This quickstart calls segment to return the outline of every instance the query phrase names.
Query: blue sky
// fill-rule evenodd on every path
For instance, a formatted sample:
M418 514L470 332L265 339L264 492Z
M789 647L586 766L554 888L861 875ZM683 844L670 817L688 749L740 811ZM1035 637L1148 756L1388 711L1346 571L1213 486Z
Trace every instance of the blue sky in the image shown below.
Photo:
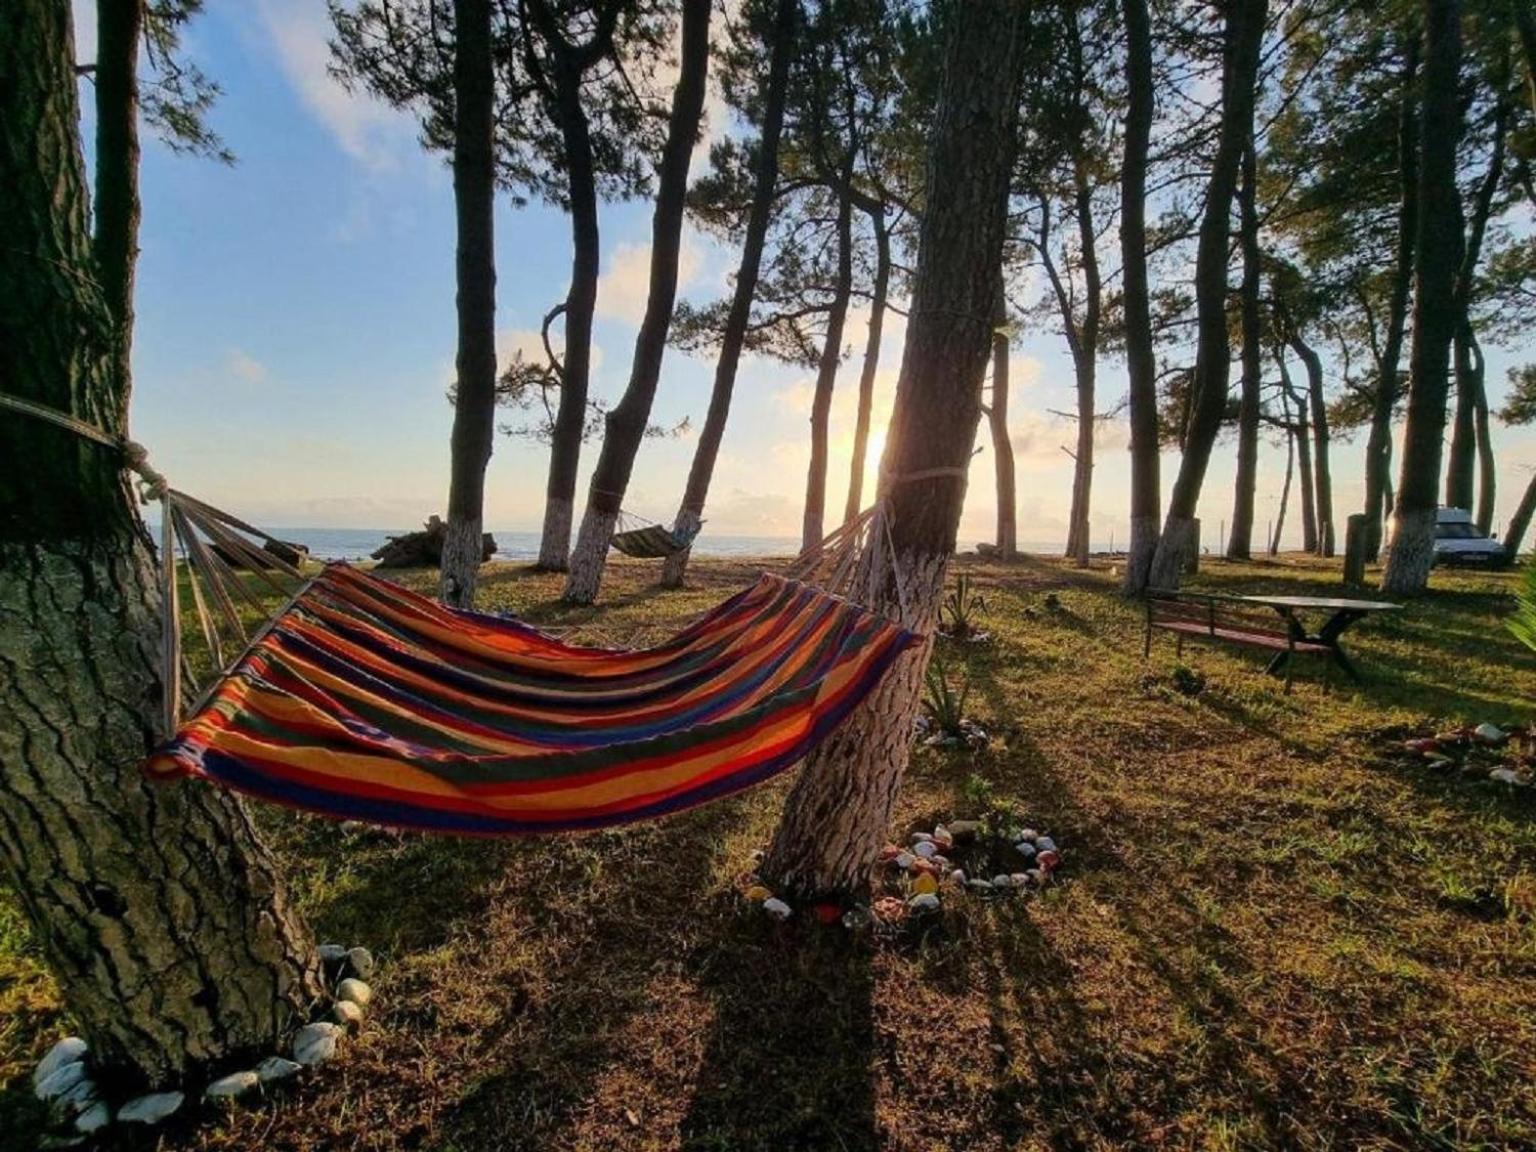
M405 528L442 509L446 496L450 410L444 396L454 357L452 180L441 158L420 151L410 119L344 91L327 76L325 0L254 0L214 5L187 31L189 52L223 90L212 122L239 159L234 167L176 156L146 137L142 173L143 217L132 429L177 486L257 522L284 527ZM731 534L798 535L807 459L810 373L750 357L744 362L708 514L711 530ZM1064 539L1074 430L1049 410L1072 407L1070 367L1060 337L1039 328L1023 333L1013 353L1013 438L1019 466L1020 541L1054 546ZM517 210L504 200L497 213L499 343L505 353L532 340L541 316L565 294L570 262L568 223L561 212L539 205ZM651 210L643 203L605 206L594 389L612 401L622 392L645 292ZM547 451L528 440L498 437L488 474L486 521L495 528L536 529L542 509ZM693 436L644 444L626 507L663 520L674 512L695 444ZM1124 424L1102 427L1092 513L1094 543L1125 542L1128 469ZM654 416L661 423L703 418L712 370L710 359L669 350ZM685 240L681 294L701 302L721 296L736 255L690 231ZM841 515L859 362L850 354L840 375L833 415L829 524ZM1536 434L1495 427L1502 485L1498 518L1507 516L1536 459ZM975 459L961 542L990 538L994 512L990 445ZM1201 504L1208 546L1231 507L1233 451L1219 446ZM1360 440L1335 450L1335 490L1339 520L1360 503ZM899 363L903 324L889 317L876 404L876 433L881 436ZM1285 454L1267 443L1262 449L1258 513L1260 532L1277 500ZM1497 405L1507 365L1536 356L1529 348L1489 351L1489 382ZM1112 360L1101 369L1102 409L1124 393L1124 365ZM76 0L82 59L91 54L91 0ZM867 313L854 313L846 336L850 351L862 349ZM723 128L719 106L712 100L712 132ZM1165 458L1165 487L1178 462Z

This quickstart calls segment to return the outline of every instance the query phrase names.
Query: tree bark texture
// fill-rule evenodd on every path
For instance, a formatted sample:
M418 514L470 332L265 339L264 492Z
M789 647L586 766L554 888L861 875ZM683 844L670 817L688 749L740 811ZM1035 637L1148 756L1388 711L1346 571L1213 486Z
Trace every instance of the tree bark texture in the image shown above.
M440 574L440 594L445 605L472 609L481 559L485 471L492 451L496 398L494 203L494 81L491 0L454 0L455 23L454 58L455 115L453 169L456 224L457 385L451 442L450 487Z
M1287 425L1286 441L1287 445L1287 455L1281 495L1267 549L1270 556L1276 556L1280 549L1280 543L1288 510L1288 505L1295 467L1296 449L1298 442L1305 444L1304 436L1300 431L1289 427L1289 401L1282 393L1282 412Z
M768 76L763 99L763 117L758 144L752 201L730 308L726 320L708 408L673 530L691 538L700 526L733 397L735 383L759 276L765 239L772 213L790 65L796 38L797 0L780 0L776 6ZM664 560L661 584L678 588L683 582L691 549L683 549Z
M630 378L623 396L606 418L602 448L590 484L588 502L563 595L571 603L593 603L598 595L609 545L650 415L659 380L676 293L688 168L699 128L706 87L711 0L682 0L682 46L679 77L674 90L667 135L658 172L647 305L636 342Z
M1283 351L1278 346L1275 351L1280 374L1282 404L1295 408L1294 426L1290 430L1295 436L1294 448L1296 468L1300 490L1303 526L1303 548L1308 554L1319 551L1317 514L1314 499L1314 483L1307 397L1296 394ZM1285 422L1292 423L1288 413Z
M159 604L148 541L129 500L117 453L50 426L14 415L0 421L0 865L23 906L70 1014L92 1045L94 1058L132 1082L155 1085L178 1082L246 1054L276 1051L286 1029L303 1018L320 991L302 922L284 898L279 874L235 796L200 784L150 786L138 766L160 737ZM90 247L70 5L64 0L15 0L0 7L0 379L6 392L52 407L120 435L123 427L115 325Z
M534 3L529 10L542 18L541 28L552 53L553 86L565 161L573 246L571 278L563 314L564 345L560 367L560 394L554 423L538 564L543 570L560 571L567 569L579 464L588 407L593 322L600 271L600 233L594 157L588 118L582 103L581 90L586 66L604 46L599 38L585 53L566 43L543 3Z
M1424 0L1426 47L1419 181L1419 219L1415 247L1415 289L1408 411L1401 471L1393 514L1393 534L1382 577L1382 590L1401 596L1424 591L1433 561L1433 547L1448 386L1449 356L1457 322L1456 284L1463 243L1456 178L1456 151L1463 124L1458 92L1461 53L1460 0Z
M1242 161L1243 179L1239 193L1240 245L1242 256L1242 279L1240 292L1241 354L1242 375L1238 426L1237 465L1231 530L1226 549L1228 559L1246 559L1251 556L1254 512L1258 471L1259 426L1261 414L1262 331L1260 321L1261 274L1257 207L1255 146L1251 135Z
M98 39L95 75L96 148L95 153L95 251L98 277L107 308L114 321L113 371L118 382L118 418L125 427L131 388L131 352L134 321L133 297L141 211L138 188L139 148L138 129L139 105L137 73L144 15L143 0L109 0L96 5Z
M1317 546L1320 555L1331 559L1335 554L1336 543L1331 481L1330 436L1321 357L1293 327L1289 334L1290 345L1304 364L1307 375L1307 398L1310 410L1313 445L1312 461L1317 523Z
M1102 285L1098 260L1091 185L1087 171L1081 132L1074 139L1075 214L1077 219L1079 251L1084 283L1084 313L1073 350L1077 415L1077 429L1067 554L1078 567L1087 567L1089 561L1091 492L1093 475L1097 361L1102 303ZM1073 99L1080 97L1087 80L1077 13L1074 9L1067 22L1067 48L1072 73L1078 84ZM1087 125L1089 117L1080 103L1075 106L1080 125ZM1069 328L1076 322L1069 308L1064 308L1064 318Z
M1453 340L1452 353L1455 387L1455 398L1445 472L1445 505L1471 512L1474 506L1477 472L1476 397L1481 373L1481 354L1476 348L1470 325L1463 321L1457 325Z
M1146 249L1145 192L1148 151L1154 108L1153 51L1147 0L1122 0L1127 44L1127 102L1121 186L1121 245L1123 304L1128 379L1131 467L1130 535L1123 588L1128 595L1138 595L1146 588L1158 540L1161 505L1155 353L1151 326Z
M988 417L995 460L995 477L997 512L995 544L999 557L1006 561L1017 557L1017 500L1014 453L1009 429L1010 355L1011 345L1005 296L1000 282L992 355L992 391Z
M1533 474L1514 513L1506 526L1504 544L1504 555L1506 562L1513 563L1517 558L1525 536L1533 517L1536 516L1536 473Z
M871 199L863 208L870 219L876 247L876 265L871 297L869 324L859 384L848 493L845 505L844 523L850 522L862 511L864 471L866 467L874 388L879 365L891 268L890 241L883 202Z
M825 509L830 433L830 412L838 369L841 362L843 334L852 286L852 205L851 186L853 157L850 153L844 166L836 193L838 198L836 228L837 264L831 304L827 316L827 328L819 363L810 416L811 447L802 524L802 551L810 551L825 538Z
M1379 555L1384 514L1391 504L1392 419L1399 393L1398 371L1412 283L1419 210L1419 123L1417 90L1420 49L1418 38L1412 37L1405 46L1397 140L1400 197L1394 278L1388 307L1387 328L1379 359L1365 459L1365 555L1372 561Z
M1226 309L1228 258L1231 207L1242 155L1252 135L1255 82L1267 8L1266 0L1234 0L1227 8L1224 48L1221 125L1199 237L1195 275L1198 320L1197 355L1194 375L1191 419L1162 534L1151 568L1150 584L1158 588L1177 588L1186 558L1182 551L1195 538L1190 528L1196 514L1200 491L1227 403L1230 353Z
M1014 144L1022 5L1015 0L973 0L952 10L941 91L926 164L926 193L910 319L882 472L887 478L891 555L872 609L901 617L906 625L931 637L965 492L965 471L977 429L986 359L991 347ZM930 645L925 643L899 660L880 686L843 726L811 755L793 787L762 870L767 883L791 896L863 890L884 837L907 759ZM933 468L953 468L957 474L904 482L900 478Z

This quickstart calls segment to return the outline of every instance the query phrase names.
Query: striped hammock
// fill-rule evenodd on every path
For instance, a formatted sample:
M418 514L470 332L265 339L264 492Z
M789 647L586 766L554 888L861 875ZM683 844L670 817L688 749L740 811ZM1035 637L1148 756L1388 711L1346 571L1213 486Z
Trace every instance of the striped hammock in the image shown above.
M679 534L660 524L651 524L642 527L616 533L611 538L611 547L623 554L638 559L664 559L689 548L697 533Z
M157 777L199 776L264 799L337 818L456 834L499 836L601 828L666 815L739 791L791 767L843 720L917 637L885 619L802 583L767 574L659 647L637 650L576 648L513 620L453 610L346 565L331 565L303 588L151 760L146 770Z

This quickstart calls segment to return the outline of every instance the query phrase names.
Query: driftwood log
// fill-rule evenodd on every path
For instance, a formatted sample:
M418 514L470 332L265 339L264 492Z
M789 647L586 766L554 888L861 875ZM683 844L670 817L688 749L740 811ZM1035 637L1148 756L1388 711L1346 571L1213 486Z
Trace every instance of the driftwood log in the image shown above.
M278 540L266 540L260 546L260 551L275 558L273 563L260 563L263 570L276 567L276 561L280 561L292 567L301 567L308 557L308 548L302 545ZM211 543L211 551L233 569L252 569L258 564L256 557L239 554L217 543Z
M434 515L427 522L423 529L400 536L392 537L382 546L371 554L381 568L436 567L440 565L446 525L440 517ZM489 532L482 536L482 562L491 559L496 551L496 542Z

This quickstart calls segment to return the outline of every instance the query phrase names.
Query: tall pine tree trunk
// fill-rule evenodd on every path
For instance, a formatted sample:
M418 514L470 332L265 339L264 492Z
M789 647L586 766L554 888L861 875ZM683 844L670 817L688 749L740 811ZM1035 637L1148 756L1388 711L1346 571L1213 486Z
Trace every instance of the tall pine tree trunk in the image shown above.
M1282 346L1276 346L1275 357L1280 371L1282 403L1294 406L1296 414L1294 424L1296 467L1300 489L1303 526L1303 549L1309 553L1316 553L1319 548L1318 522L1314 497L1314 482L1307 397L1296 395Z
M1127 104L1121 184L1121 244L1123 305L1128 379L1131 467L1130 536L1123 589L1127 594L1137 595L1146 589L1158 539L1161 508L1156 366L1151 325L1146 250L1145 189L1150 133L1154 110L1153 51L1147 0L1122 0L1127 46Z
M120 384L118 418L125 423L131 388L131 352L134 321L134 288L141 209L138 190L139 148L138 131L139 105L137 71L145 12L142 0L122 0L96 4L98 36L95 82L96 141L95 162L95 224L94 245L98 278L107 307L114 320L114 373Z
M102 1064L143 1085L170 1084L241 1055L272 1052L319 994L318 975L301 922L287 902L273 861L234 795L202 784L149 785L137 767L160 737L159 609L152 556L114 452L47 425L12 415L0 421L0 857L66 1004ZM122 434L124 405L117 328L89 241L70 7L66 0L12 0L0 7L0 371L4 390Z
M874 386L878 370L891 267L890 242L883 203L873 198L861 206L870 218L876 245L876 267L871 299L869 325L859 385L849 484L845 508L844 523L852 521L862 509L864 476L872 412Z
M454 74L455 114L453 166L457 239L456 266L458 335L455 410L451 440L451 476L440 572L442 601L457 608L473 608L478 570L481 563L485 472L492 450L496 398L494 205L495 183L493 126L494 108L494 77L491 36L491 0L455 0Z
M690 538L699 529L731 405L735 382L756 289L766 235L772 211L790 65L796 37L797 0L778 0L773 26L768 78L763 94L763 120L759 139L752 200L731 304L726 321L708 409L673 530ZM681 587L692 549L683 549L664 560L661 583L667 587Z
M1180 465L1149 577L1152 587L1176 588L1193 550L1198 547L1194 525L1200 491L1227 404L1230 353L1226 311L1228 249L1231 207L1242 155L1252 135L1255 81L1267 7L1266 0L1233 0L1226 10L1224 45L1221 129L1207 192L1197 252L1195 279L1198 321L1197 356L1192 386L1193 406Z
M1366 556L1374 561L1380 550L1384 514L1391 504L1392 421L1399 394L1398 372L1413 275L1414 249L1419 217L1419 148L1417 75L1421 50L1416 35L1406 44L1400 90L1397 142L1399 181L1399 207L1394 275L1386 319L1387 327L1378 364L1366 450L1365 473Z
M1434 559L1433 547L1448 385L1449 355L1457 323L1456 284L1462 249L1455 155L1463 122L1457 94L1461 53L1460 0L1425 0L1426 48L1419 179L1419 220L1415 248L1415 289L1408 411L1402 465L1393 514L1393 533L1381 580L1382 590L1401 596L1424 591Z
M817 547L826 535L824 522L830 433L830 412L838 369L842 355L842 340L852 285L852 156L851 152L844 166L836 193L838 198L836 228L837 266L824 343L818 367L810 417L811 448L802 525L802 551Z
M699 129L707 78L710 0L682 0L682 55L658 177L647 306L637 338L630 379L622 398L606 418L603 445L590 484L587 507L571 562L564 595L572 603L592 603L598 595L610 542L650 415L658 383L676 294L688 168Z
M1251 556L1254 509L1257 484L1259 425L1261 413L1261 350L1260 304L1261 276L1256 195L1256 163L1254 142L1251 135L1243 157L1243 181L1239 192L1240 244L1242 255L1242 280L1240 293L1241 351L1242 376L1238 426L1237 467L1231 528L1225 555L1230 559L1247 559Z
M1281 495L1267 549L1269 555L1273 557L1278 554L1283 533L1295 467L1297 443L1306 443L1299 429L1290 426L1289 398L1282 392L1281 400L1283 419L1286 430L1287 455Z
M568 563L579 462L587 417L593 323L600 272L600 235L594 159L588 119L581 101L582 71L568 51L556 48L554 68L556 94L566 163L573 246L571 281L563 313L564 345L560 370L560 392L553 430L538 566L549 571L565 571Z
M1313 467L1317 524L1317 548L1320 555L1330 558L1335 555L1335 530L1333 516L1330 451L1330 436L1321 357L1293 327L1289 334L1289 342L1305 366L1308 381L1307 398L1310 410L1313 445Z
M1504 558L1507 563L1515 562L1532 519L1536 514L1536 474L1534 472L1514 513L1506 526L1504 545Z
M1097 358L1102 300L1102 288L1093 211L1092 189L1083 152L1085 143L1081 132L1074 137L1074 183L1079 252L1084 284L1084 311L1075 351L1077 431L1070 518L1068 554L1078 567L1087 567L1089 561L1091 491L1095 458L1094 448ZM1082 125L1090 120L1080 101L1087 79L1076 7L1067 14L1067 48L1072 75L1078 83L1072 99ZM1070 325L1074 321L1067 309L1066 322Z
M1474 400L1474 415L1479 463L1479 478L1476 517L1476 523L1481 534L1488 535L1492 529L1497 487L1495 460L1492 444L1489 413L1484 372L1480 369L1477 378L1477 394Z
M991 345L1014 142L1023 4L1017 0L970 0L951 9L941 91L928 154L925 204L905 349L882 470L887 479L891 551L872 609L903 618L906 625L931 637L965 491L964 475L977 429L985 364ZM762 871L769 885L793 895L863 890L886 831L907 760L930 643L925 643L899 659L873 695L811 755L792 789ZM903 482L900 478L933 468L955 469L955 474Z
M1000 558L1009 562L1017 557L1017 501L1014 454L1009 429L1010 353L1011 338L1009 332L1006 297L1000 280L992 352L992 402L988 409L988 419L995 458L996 512L995 545Z
M1455 388L1455 401L1451 423L1451 435L1447 453L1444 502L1448 506L1471 512L1474 508L1477 464L1477 440L1475 418L1477 385L1474 378L1481 368L1474 361L1474 347L1470 325L1464 321L1457 325L1452 348Z

